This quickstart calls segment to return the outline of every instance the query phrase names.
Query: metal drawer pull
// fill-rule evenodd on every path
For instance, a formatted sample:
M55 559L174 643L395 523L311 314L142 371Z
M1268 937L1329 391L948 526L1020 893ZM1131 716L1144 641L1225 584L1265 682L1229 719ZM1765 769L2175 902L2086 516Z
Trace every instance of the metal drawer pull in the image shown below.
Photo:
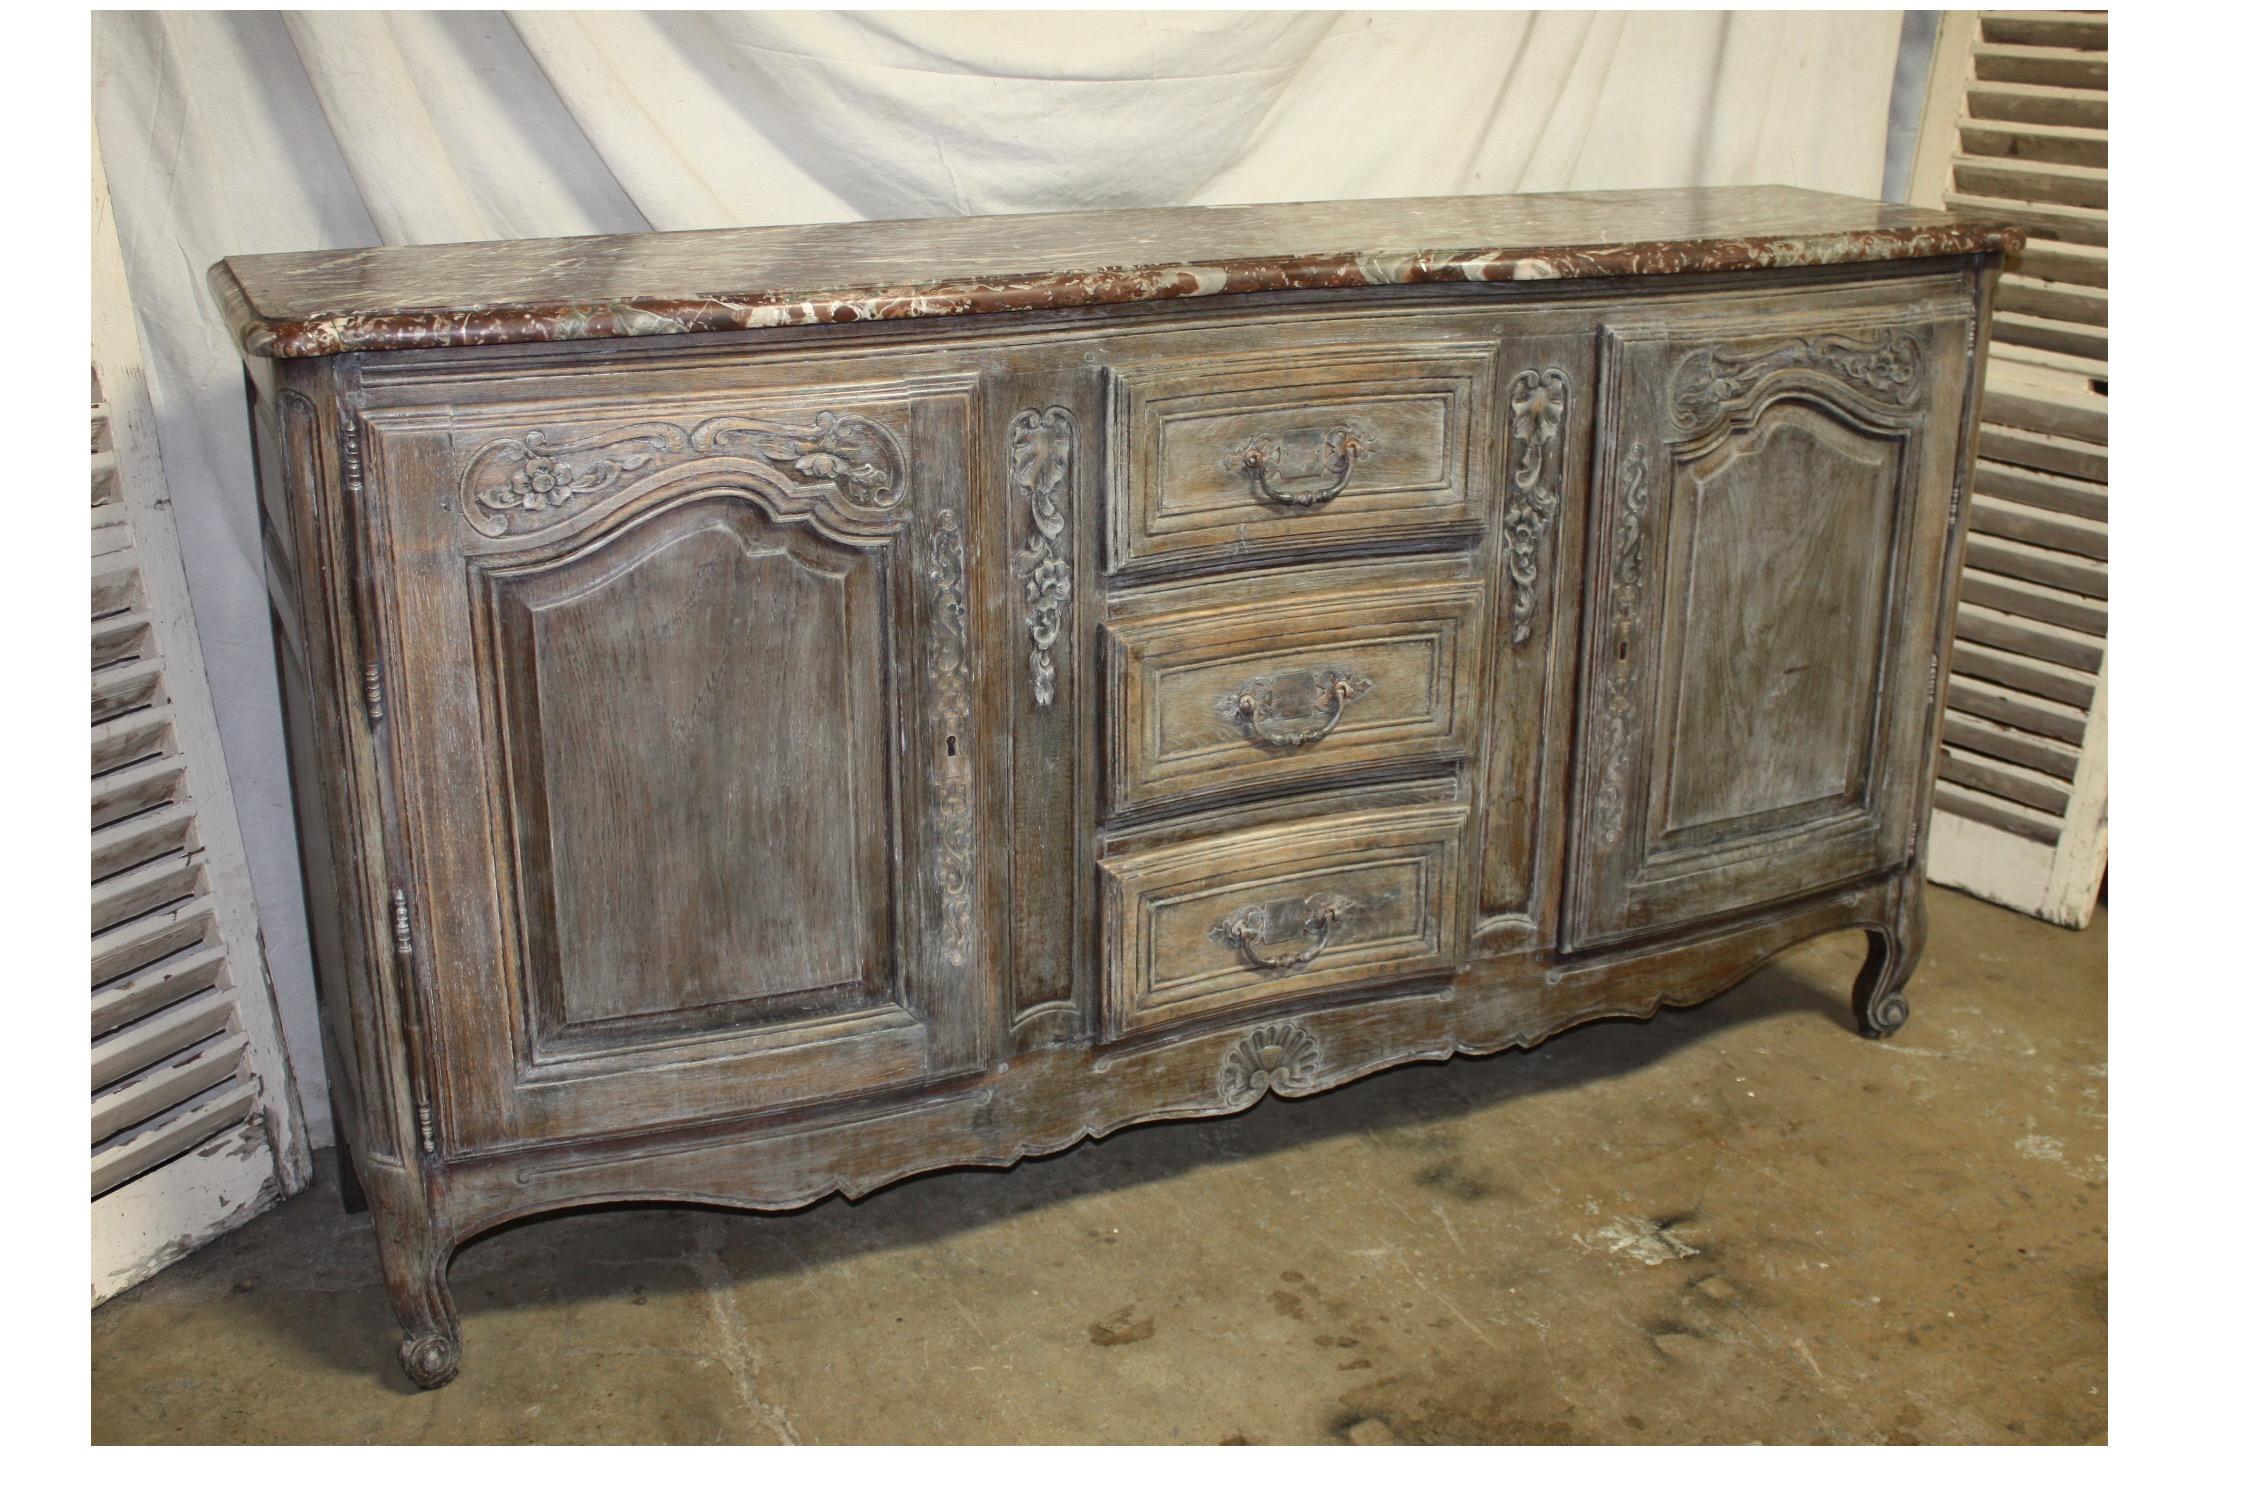
M1232 913L1213 927L1211 937L1235 950L1247 966L1261 972L1282 973L1301 969L1316 960L1324 951L1346 917L1357 907L1351 899L1333 892L1319 891L1299 900L1304 916L1298 931L1309 941L1300 951L1275 959L1263 957L1256 948L1279 938L1274 932L1278 926L1271 905L1251 904Z
M1348 486L1356 459L1370 452L1369 443L1347 425L1336 425L1328 429L1305 428L1286 431L1280 436L1263 436L1244 447L1236 456L1239 467L1248 472L1261 499L1280 505L1305 508L1323 505L1338 496Z
M1328 668L1321 670L1290 670L1255 678L1220 698L1218 709L1225 720L1239 726L1250 740L1270 748L1291 749L1319 742L1337 727L1348 703L1372 690L1373 680L1348 669Z

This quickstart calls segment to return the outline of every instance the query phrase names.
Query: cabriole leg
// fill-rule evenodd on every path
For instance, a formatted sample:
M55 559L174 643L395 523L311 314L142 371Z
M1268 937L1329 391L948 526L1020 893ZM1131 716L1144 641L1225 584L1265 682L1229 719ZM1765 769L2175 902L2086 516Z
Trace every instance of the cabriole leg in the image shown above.
M408 1377L422 1389L435 1389L451 1381L458 1372L461 1347L460 1328L447 1278L447 1266L453 1252L453 1242L433 1222L421 1196L392 1197L385 1193L393 1188L381 1177L368 1183L378 1223L379 1247L389 1298L404 1333L398 1355Z
M1882 923L1868 928L1868 955L1853 989L1853 1003L1858 1030L1867 1038L1883 1039L1897 1032L1908 1021L1909 1006L1903 990L1925 947L1926 923L1923 879L1907 876L1892 893L1889 912Z

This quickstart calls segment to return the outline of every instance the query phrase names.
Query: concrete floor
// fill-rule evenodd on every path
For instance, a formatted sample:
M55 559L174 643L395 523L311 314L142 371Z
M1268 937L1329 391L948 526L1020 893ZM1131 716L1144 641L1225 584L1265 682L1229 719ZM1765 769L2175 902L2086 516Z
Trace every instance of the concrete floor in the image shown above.
M311 1191L93 1314L93 1436L97 1442L1929 1442L2096 1442L2106 1431L2106 923L2073 935L1939 889L1909 1027L1886 1045L1856 1038L1845 1001L1862 938L1815 941L1705 1008L1582 1028L1533 1052L1404 1068L1322 1097L1210 1122L1149 1126L1009 1171L952 1171L780 1217L659 1208L576 1214L503 1229L461 1252L453 1272L466 1335L463 1375L444 1391L416 1394L400 1375L367 1219L344 1217L327 1177Z

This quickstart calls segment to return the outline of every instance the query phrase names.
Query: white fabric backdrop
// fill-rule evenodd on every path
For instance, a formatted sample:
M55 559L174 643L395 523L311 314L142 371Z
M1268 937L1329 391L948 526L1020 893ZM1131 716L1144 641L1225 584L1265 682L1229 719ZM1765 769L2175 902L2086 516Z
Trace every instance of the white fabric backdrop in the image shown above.
M251 465L236 359L202 287L205 268L226 254L532 236L1097 207L1774 182L1876 197L1881 185L1900 13L1028 13L94 13L95 118L147 351L166 470L285 1025L317 1144L330 1139L256 532Z

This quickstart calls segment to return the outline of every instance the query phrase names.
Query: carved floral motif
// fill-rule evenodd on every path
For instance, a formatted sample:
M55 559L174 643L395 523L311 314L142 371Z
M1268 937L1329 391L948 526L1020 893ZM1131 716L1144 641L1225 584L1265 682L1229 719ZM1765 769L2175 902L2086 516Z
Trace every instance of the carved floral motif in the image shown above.
M1768 376L1796 369L1826 372L1879 401L1901 407L1915 404L1924 383L1925 363L1919 340L1905 328L1889 328L1867 335L1830 334L1794 337L1753 350L1734 351L1719 344L1692 352L1680 364L1670 386L1670 411L1679 427L1691 433L1706 429Z
M741 454L779 469L796 485L829 486L842 501L861 510L883 512L901 504L905 461L901 443L884 425L868 418L824 410L808 421L733 416L712 417L689 427L667 422L648 422L562 441L540 428L485 444L468 466L465 515L479 532L490 537L547 526L653 464L720 454Z
M1251 1031L1225 1053L1218 1072L1218 1090L1226 1106L1246 1107L1271 1090L1287 1095L1298 1095L1314 1090L1322 1052L1314 1036L1299 1023L1285 1022L1261 1026Z
M1073 450L1074 420L1066 409L1054 406L1046 409L1027 409L1016 415L1009 428L1009 480L1013 504L1027 506L1035 530L1017 556L1016 570L1025 590L1025 623L1031 643L1029 661L1033 698L1040 707L1054 702L1056 672L1053 650L1063 628L1072 592L1072 573L1066 536L1067 520L1060 503L1067 493Z
M1508 395L1513 453L1503 525L1508 551L1508 568L1512 584L1512 643L1529 641L1540 596L1540 556L1549 528L1561 505L1557 481L1562 472L1562 433L1567 414L1568 380L1563 370L1523 371L1513 379Z
M1636 728L1638 673L1634 639L1642 602L1644 557L1644 523L1649 503L1649 466L1644 443L1634 444L1623 464L1609 599L1613 624L1612 654L1604 683L1601 779L1594 806L1596 837L1602 849L1619 844L1626 827L1627 787Z
M926 567L932 617L928 673L935 773L934 804L936 875L941 903L940 947L948 962L959 967L968 963L972 888L972 781L969 736L971 713L969 686L964 536L955 511L944 508L933 515Z

